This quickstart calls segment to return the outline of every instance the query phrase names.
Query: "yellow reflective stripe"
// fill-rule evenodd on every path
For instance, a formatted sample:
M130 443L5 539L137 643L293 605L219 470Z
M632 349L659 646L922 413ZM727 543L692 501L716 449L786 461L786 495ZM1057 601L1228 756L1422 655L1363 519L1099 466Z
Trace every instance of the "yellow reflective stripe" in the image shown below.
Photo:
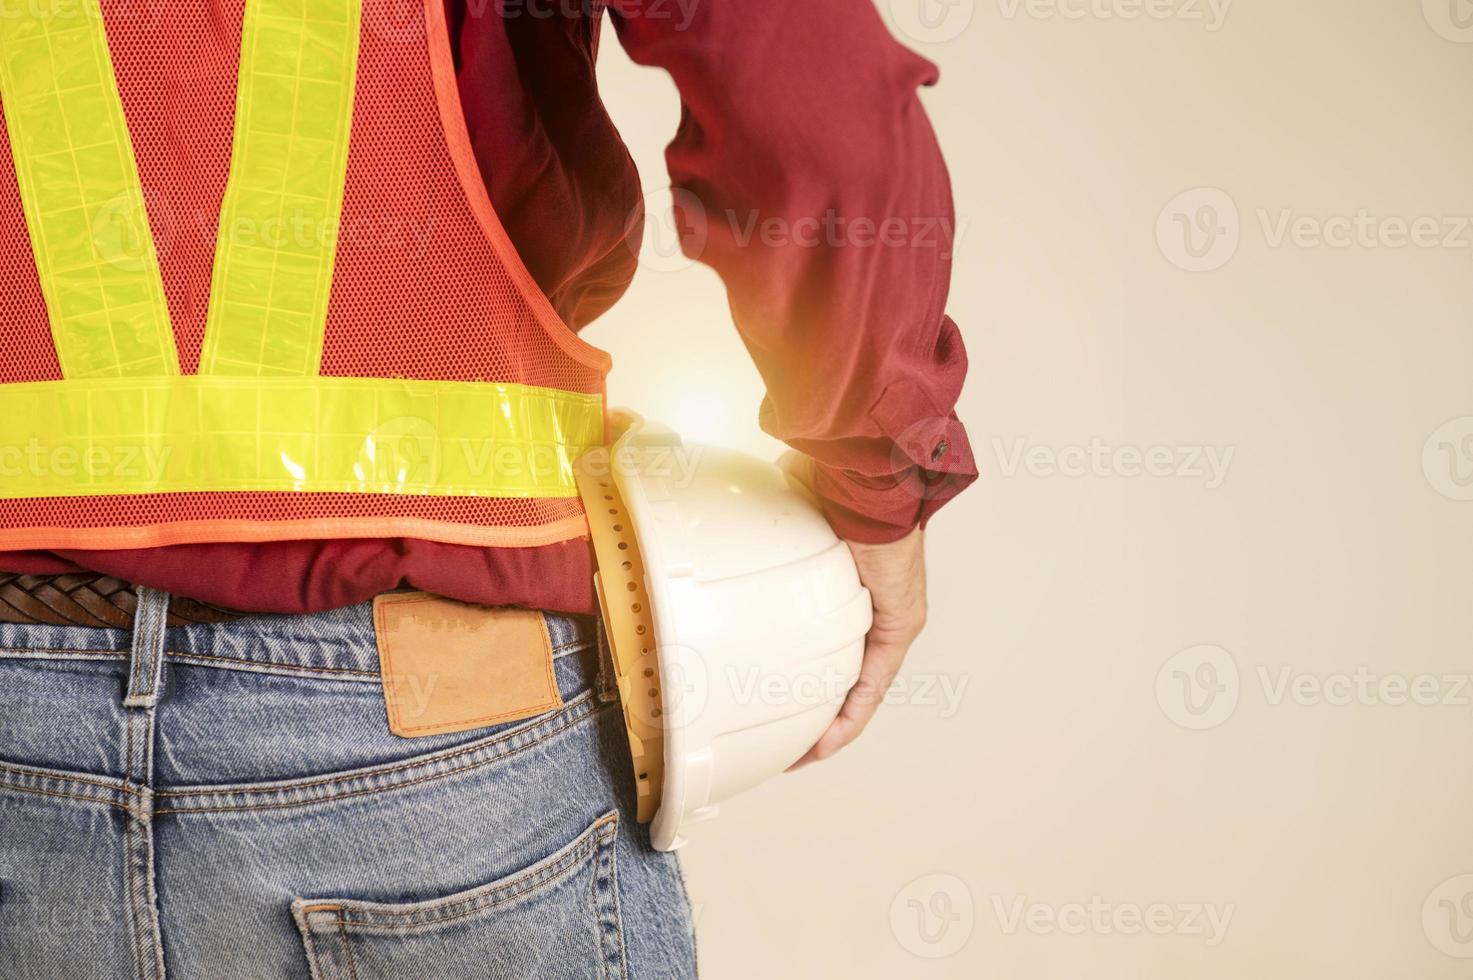
M178 375L179 368L162 280L129 133L117 86L98 0L48 0L44 3L22 3L0 15L0 90L26 218L61 369L65 377Z
M0 386L0 499L207 491L280 491L511 497L576 497L573 463L584 450L602 443L602 397L513 384L345 378L261 378L180 376L172 377L25 383Z
M201 374L256 375L315 375L319 369L344 188L357 66L361 0L248 0L244 20L231 173L222 204L207 328L199 368Z

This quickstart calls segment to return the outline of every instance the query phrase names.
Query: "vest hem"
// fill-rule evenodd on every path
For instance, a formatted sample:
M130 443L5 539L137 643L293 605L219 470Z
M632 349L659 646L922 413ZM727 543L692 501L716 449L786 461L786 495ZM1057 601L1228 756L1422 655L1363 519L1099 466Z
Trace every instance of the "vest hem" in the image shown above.
M308 540L408 538L447 544L502 548L531 548L557 544L589 535L586 518L582 515L528 528L492 527L432 521L419 518L333 518L283 521L238 520L185 522L136 527L92 528L28 528L0 530L0 551L63 550L127 550L209 543L260 543L291 540Z

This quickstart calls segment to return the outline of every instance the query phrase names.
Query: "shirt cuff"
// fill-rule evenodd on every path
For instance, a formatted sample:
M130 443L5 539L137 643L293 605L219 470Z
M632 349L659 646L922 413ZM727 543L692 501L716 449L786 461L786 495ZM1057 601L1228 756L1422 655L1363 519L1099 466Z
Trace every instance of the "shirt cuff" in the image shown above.
M924 528L939 509L977 480L978 472L970 443L960 421L953 415L912 424L896 437L889 454L892 471L877 477L815 460L802 478L817 498L828 521L841 538L867 544L881 544L899 540L918 527Z

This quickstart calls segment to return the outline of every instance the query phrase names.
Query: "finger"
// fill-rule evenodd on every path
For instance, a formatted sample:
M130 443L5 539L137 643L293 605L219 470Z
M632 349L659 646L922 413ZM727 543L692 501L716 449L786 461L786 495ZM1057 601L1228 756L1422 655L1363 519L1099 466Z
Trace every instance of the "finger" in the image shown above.
M806 766L829 758L858 737L863 728L862 724L841 716L834 721L815 745L799 760L789 767L788 772L795 771Z
M790 767L790 771L830 757L857 739L876 714L897 674L907 652L907 647L895 644L873 643L865 655L860 676L848 693L838 716L813 747L797 762Z
M876 712L876 703L859 702L851 693L839 715L815 744L791 769L795 769L830 758L856 740L866 728Z

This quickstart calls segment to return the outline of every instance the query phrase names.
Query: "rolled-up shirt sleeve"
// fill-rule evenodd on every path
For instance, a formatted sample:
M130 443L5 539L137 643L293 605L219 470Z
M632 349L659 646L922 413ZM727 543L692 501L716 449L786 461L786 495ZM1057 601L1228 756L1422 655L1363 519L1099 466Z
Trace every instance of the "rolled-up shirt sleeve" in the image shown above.
M681 93L683 122L666 153L685 253L715 268L727 287L735 323L768 388L759 418L764 429L814 460L808 480L837 531L848 539L876 543L901 538L977 478L969 438L954 412L968 364L959 329L945 313L956 231L949 176L916 90L937 80L937 69L892 38L869 0L613 0L614 24L632 60L668 70Z

